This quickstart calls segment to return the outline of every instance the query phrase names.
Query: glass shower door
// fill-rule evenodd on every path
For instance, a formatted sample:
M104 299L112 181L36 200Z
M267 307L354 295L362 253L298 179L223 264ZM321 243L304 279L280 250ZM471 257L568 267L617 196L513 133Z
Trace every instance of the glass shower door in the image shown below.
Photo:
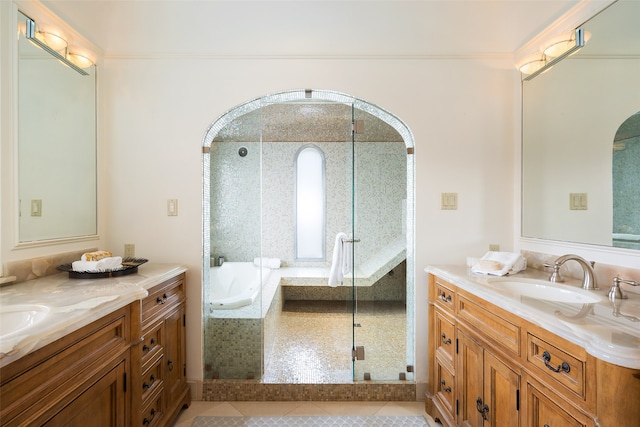
M380 141L378 137L367 137L374 133L366 127L371 116L366 112L352 105L351 164L351 218L350 247L353 267L350 276L350 298L353 321L353 377L354 381L369 380L393 380L412 379L407 372L406 247L407 152L404 142L395 138Z

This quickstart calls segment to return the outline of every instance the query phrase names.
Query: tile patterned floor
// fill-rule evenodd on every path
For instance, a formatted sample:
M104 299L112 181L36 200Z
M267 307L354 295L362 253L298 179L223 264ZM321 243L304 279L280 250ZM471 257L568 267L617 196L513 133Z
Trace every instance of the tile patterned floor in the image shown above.
M351 359L353 318L350 303L343 301L286 301L280 318L271 359L266 362L263 383L308 383L312 384L352 382L352 364ZM400 302L359 302L355 323L359 325L355 329L356 345L365 345L365 360L356 361L356 380L364 380L364 372L371 373L371 380L398 380L401 373L406 371L406 313L404 304Z
M295 401L279 402L208 402L194 401L188 409L182 411L174 426L179 427L190 427L197 416L222 416L229 417L252 416L366 416L412 416L419 415L424 416L430 427L440 427L424 410L424 402L322 402L299 402Z
M194 420L193 427L429 427L424 417L420 416L287 416L253 417L216 417L198 417Z

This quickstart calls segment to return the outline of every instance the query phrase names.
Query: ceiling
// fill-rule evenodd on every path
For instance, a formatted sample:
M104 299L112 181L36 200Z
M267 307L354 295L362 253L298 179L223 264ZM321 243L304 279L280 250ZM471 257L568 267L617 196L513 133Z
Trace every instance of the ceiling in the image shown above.
M440 56L511 55L577 4L579 0L420 0L407 1L386 0L291 0L287 1L201 0L41 0L44 4L109 56L164 55L207 55L237 57L241 56L322 57L358 57L395 58Z

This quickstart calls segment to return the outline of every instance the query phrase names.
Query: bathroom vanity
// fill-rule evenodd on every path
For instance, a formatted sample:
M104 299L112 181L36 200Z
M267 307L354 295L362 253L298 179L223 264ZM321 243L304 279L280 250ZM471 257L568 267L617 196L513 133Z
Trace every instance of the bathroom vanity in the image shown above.
M640 417L640 324L633 315L639 306L640 295L635 294L614 308L607 298L608 284L600 284L600 291L582 291L577 280L569 281L566 293L556 295L555 285L545 281L548 275L534 269L505 278L493 278L471 273L467 267L427 267L429 275L429 380L426 402L426 411L446 426L549 426L558 427L591 426L637 426ZM520 282L529 287L525 294L516 292L508 286L517 286Z
M2 349L0 356L0 423L4 426L24 425L107 426L156 426L171 425L182 408L190 404L190 391L186 382L185 335L185 268L173 265L147 264L136 274L114 278L91 280L70 279L64 273L0 288L0 312L4 317L21 309L27 311L45 311L44 315L34 317L32 323L16 334L3 328Z

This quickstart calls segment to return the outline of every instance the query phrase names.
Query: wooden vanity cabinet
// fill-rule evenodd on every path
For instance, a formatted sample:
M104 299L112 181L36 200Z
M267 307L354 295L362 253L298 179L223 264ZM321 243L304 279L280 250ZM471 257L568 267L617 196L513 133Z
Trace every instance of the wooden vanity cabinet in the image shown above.
M129 363L130 328L130 307L126 306L40 349L34 351L0 369L0 425L5 426L42 425L53 426L129 426L130 409L127 374L130 370Z
M149 289L149 295L134 305L132 312L132 332L135 338L131 349L132 367L132 412L131 425L135 427L160 426L171 425L182 408L190 405L190 390L186 382L185 307L186 298L185 289L185 277L183 273Z
M430 367L428 389L426 399L426 411L445 426L593 427L598 426L637 427L640 416L640 370L629 369L613 365L589 355L585 349L445 281L434 275L429 275L429 322L430 326L429 353ZM447 346L445 337L451 336L452 346ZM442 389L450 381L455 384Z

